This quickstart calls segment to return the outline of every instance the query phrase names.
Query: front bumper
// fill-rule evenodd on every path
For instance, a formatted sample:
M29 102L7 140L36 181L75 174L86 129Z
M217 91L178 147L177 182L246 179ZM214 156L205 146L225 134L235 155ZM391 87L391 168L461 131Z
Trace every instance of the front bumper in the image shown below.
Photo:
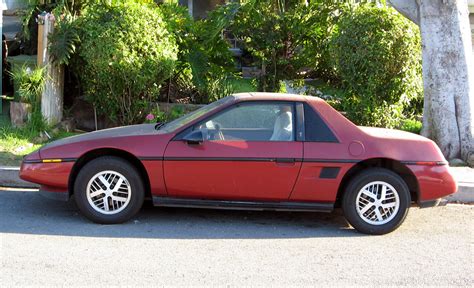
M19 174L20 178L26 181L35 183L40 185L40 193L50 198L64 200L69 198L68 185L69 178L74 162L67 162L55 163L51 162L47 163L37 162L26 162L24 161L21 166Z

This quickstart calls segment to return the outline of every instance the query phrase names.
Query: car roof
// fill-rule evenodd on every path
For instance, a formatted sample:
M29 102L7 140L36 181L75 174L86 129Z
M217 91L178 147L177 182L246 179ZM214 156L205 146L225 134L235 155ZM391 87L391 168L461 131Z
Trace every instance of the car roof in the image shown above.
M271 100L276 101L304 101L302 102L311 101L315 101L321 100L319 97L302 95L285 93L281 93L259 92L250 92L246 93L238 93L231 95L235 97L236 101L244 101L248 100L252 101L259 100L267 101Z

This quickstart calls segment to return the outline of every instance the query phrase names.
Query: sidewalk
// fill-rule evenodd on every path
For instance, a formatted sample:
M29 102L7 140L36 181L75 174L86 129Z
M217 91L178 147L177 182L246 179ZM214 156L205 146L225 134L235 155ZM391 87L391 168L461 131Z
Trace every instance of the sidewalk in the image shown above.
M474 169L467 167L450 167L451 170L455 178L458 182L458 190L456 194L451 195L446 198L449 202L470 203L474 203Z
M454 194L447 197L448 202L453 203L469 203L474 204L474 169L467 167L450 167L451 170L455 178L458 182L458 192ZM0 166L0 187L27 188L39 188L39 186L35 184L27 182L22 180L18 177L19 167L12 167Z

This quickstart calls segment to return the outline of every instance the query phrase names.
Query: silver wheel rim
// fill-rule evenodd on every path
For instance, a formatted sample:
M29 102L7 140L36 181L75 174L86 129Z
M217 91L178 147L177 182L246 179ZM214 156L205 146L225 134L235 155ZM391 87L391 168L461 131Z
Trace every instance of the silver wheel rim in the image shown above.
M387 183L382 181L376 181L366 184L358 193L356 200L356 211L363 221L372 225L382 225L388 223L396 216L400 206L400 202L398 193L394 188L394 187Z
M106 171L101 171L93 176L88 183L86 190L88 202L94 210L102 214L110 215L119 213L127 207L131 198L131 187L127 179L121 174L115 171L108 170Z

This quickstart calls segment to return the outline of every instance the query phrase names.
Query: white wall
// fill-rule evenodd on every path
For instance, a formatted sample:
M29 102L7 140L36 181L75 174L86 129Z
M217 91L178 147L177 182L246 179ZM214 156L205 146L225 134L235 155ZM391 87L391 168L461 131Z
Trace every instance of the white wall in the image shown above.
M19 0L1 0L1 9L4 10L14 10L22 7L25 5L23 1Z

